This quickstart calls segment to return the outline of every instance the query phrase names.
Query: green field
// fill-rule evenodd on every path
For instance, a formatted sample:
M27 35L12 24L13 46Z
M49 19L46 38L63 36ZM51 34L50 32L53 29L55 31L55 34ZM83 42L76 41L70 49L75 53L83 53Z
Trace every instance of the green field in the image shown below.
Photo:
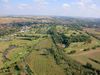
M94 57L88 56L90 54L86 53L88 55L81 55L77 53L83 52L82 53L86 52L91 51L96 51L97 48L100 47L100 40L96 39L95 37L91 36L85 32L81 30L77 30L69 27L64 27L60 25L56 26L53 26L46 25L42 26L38 26L34 27L35 26L28 27L31 28L22 32L20 31L10 35L11 34L2 37L2 38L5 37L12 38L9 40L1 40L0 43L0 74L7 75L13 74L11 75L81 75L81 72L83 72L83 75L88 75L91 71L92 75L93 75L94 71L90 68L86 68L82 65L86 65L87 62L91 63L93 66L93 68L100 69L100 65L92 61L90 61L89 57L96 60L96 59L99 60L99 52L96 57L95 54L96 56L95 52L93 53ZM76 51L75 52L74 54L68 54L72 51ZM82 60L77 60L77 59L81 59ZM77 41L77 37L79 38ZM72 40L75 39L74 41ZM99 67L94 67L97 66Z

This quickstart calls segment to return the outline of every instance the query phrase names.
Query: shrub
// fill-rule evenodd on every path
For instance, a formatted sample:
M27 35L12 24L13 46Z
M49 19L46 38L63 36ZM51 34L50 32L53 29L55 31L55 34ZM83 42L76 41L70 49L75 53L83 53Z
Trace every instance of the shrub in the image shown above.
M17 65L14 67L16 71L19 71L20 69L18 65Z
M70 44L70 38L66 36L63 34L61 34L62 44L66 44L65 45L67 48Z
M68 54L72 54L76 53L76 50L73 50L68 53Z
M92 65L91 64L87 62L86 65L86 67L91 69L92 67Z
M89 51L91 49L88 48L86 49L82 50L84 51Z
M96 46L95 46L93 47L92 48L92 49L96 49Z
M100 47L100 45L95 46L98 47Z

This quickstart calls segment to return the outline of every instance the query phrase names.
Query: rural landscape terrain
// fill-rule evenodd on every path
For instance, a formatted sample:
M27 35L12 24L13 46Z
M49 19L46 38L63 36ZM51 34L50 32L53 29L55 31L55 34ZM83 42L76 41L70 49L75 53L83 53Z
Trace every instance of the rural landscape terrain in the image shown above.
M5 16L7 17L4 16L0 17L0 75L100 75L100 19L98 18L83 18L79 17L75 18L74 17L54 16Z

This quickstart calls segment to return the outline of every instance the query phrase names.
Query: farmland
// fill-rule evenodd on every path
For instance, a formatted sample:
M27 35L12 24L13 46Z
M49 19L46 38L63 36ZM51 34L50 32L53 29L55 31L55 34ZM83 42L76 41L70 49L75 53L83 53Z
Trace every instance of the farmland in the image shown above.
M95 28L92 24L91 27L88 27L82 23L82 25L79 24L81 23L76 20L82 21L83 23L83 19L81 20L73 18L72 19L68 18L65 19L66 18L61 17L62 18L52 17L47 17L42 16L42 17L35 16L33 17L12 17L0 18L0 29L1 27L0 33L1 31L0 38L0 75L99 75L100 71L100 39L98 39L100 34L99 35L99 31L95 29L98 25ZM96 37L92 36L94 35L98 35ZM72 20L71 24L70 21L70 20ZM4 29L8 29L7 31ZM88 21L91 22L91 20ZM85 22L85 23L89 24L86 22ZM66 19L67 19L67 23L66 20ZM59 22L60 20L60 24Z

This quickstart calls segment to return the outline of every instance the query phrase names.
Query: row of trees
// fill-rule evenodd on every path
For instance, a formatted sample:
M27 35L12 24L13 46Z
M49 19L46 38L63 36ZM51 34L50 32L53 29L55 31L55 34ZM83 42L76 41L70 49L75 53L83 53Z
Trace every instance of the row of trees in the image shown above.
M70 41L73 42L85 42L90 40L90 36L82 34L78 34L80 35L73 35L70 37Z

